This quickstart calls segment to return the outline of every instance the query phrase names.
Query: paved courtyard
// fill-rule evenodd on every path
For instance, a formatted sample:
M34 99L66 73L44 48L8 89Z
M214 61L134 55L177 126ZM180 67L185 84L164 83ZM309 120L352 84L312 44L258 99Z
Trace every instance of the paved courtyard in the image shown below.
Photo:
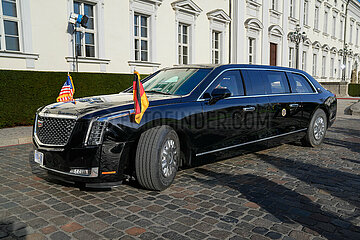
M340 117L328 133L325 144L316 149L302 147L298 143L285 145L198 167L181 171L170 188L162 192L153 192L140 189L133 183L123 185L110 191L82 191L69 185L61 185L49 182L34 176L31 172L27 161L31 144L0 148L0 238L9 239L25 238L30 239L112 239L245 239L360 239L360 119L352 117Z

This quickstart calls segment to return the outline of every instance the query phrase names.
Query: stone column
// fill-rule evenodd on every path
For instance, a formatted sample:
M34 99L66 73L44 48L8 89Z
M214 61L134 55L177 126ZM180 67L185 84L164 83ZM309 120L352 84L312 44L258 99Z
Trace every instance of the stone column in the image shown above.
M262 33L262 46L261 53L262 55L261 60L261 64L265 65L269 65L270 63L270 49L269 36L268 27L269 29L270 16L269 12L270 6L270 1L263 1L262 4L262 22L263 26Z
M233 40L232 43L232 63L245 63L246 55L245 57L246 52L246 48L244 47L244 43L246 43L246 38L244 22L245 22L246 10L246 1L242 0L234 0L233 8L232 35Z
M288 62L289 49L288 48L288 35L287 37L289 30L288 28L289 22L288 16L289 18L289 2L288 0L284 0L283 3L283 15L282 13L283 21L283 28L284 32L283 41L282 48L283 46L282 53L282 64L283 66L287 66Z

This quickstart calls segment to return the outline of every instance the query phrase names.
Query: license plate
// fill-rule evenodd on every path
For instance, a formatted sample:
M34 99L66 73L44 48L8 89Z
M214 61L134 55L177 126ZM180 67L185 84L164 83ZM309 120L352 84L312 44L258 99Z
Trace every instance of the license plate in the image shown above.
M44 154L43 153L36 150L34 152L34 160L35 162L41 164L39 165L43 165L43 158Z

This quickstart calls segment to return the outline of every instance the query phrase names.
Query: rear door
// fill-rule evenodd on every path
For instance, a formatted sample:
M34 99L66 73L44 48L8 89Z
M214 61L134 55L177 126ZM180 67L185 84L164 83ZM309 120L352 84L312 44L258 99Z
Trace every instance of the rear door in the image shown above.
M314 87L310 84L309 80L303 75L299 73L287 73L288 76L292 92L298 96L299 96L301 100L302 110L302 114L300 118L299 116L300 123L302 128L307 128L309 124L312 114L317 107L321 102L319 102L317 98L314 98L314 94L317 94Z
M269 132L270 136L277 136L299 131L302 127L301 122L303 106L302 105L300 96L292 93L291 92L289 84L286 73L282 71L263 71L262 75L264 79L267 90L271 111L270 112L270 121Z

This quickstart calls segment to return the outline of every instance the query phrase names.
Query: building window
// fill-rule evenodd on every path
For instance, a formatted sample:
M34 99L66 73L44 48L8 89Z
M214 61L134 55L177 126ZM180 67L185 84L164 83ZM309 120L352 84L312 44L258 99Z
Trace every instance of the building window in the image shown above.
M135 61L149 61L149 23L149 18L150 17L136 13L134 15L134 43L135 57Z
M272 0L271 5L271 9L274 10L278 10L278 0Z
M314 27L315 29L319 29L319 6L315 6L315 10L314 23Z
M328 25L328 13L326 10L324 14L324 19L323 32L326 33L327 33Z
M342 41L343 37L343 18L341 18L340 20L340 24L339 39L341 39Z
M87 3L80 2L74 1L74 13L83 15L87 15L89 18L87 25L87 28L80 27L77 23L76 30L75 40L76 48L76 52L77 56L90 57L96 57L96 48L95 50L96 42L96 24L94 10L95 6Z
M330 61L330 77L333 78L334 76L334 69L335 65L334 67L335 61L334 57L332 57Z
M340 58L339 56L338 63L338 78L341 78L342 70L341 71L342 67L341 69L342 63Z
M308 25L308 19L309 5L308 0L305 0L304 3L304 16L303 23L304 25Z
M306 51L303 51L302 56L302 70L305 71L306 71L306 67L307 53Z
M295 18L296 16L296 6L295 8L296 4L295 1L297 0L290 0L290 7L289 12L290 10L289 14L290 12L290 17Z
M295 67L293 66L294 58L294 48L293 47L289 47L289 67Z
M179 64L188 64L189 62L189 26L182 23L179 23L178 28L178 58Z
M0 26L0 50L20 51L20 39L19 41L20 36L19 31L20 33L19 27L20 23L18 6L16 0L2 0L2 4L0 8L2 7L2 11L0 13L0 22L4 26L1 28Z
M315 76L316 76L317 72L317 54L313 54L313 62L312 75Z
M356 45L360 44L359 43L359 28L357 25L356 32Z
M217 31L212 31L212 62L213 64L217 64L221 63L221 33Z
M248 48L249 64L254 64L255 62L255 57L256 53L255 42L256 41L255 38L248 38L248 45L249 43Z
M336 37L336 16L333 16L333 20L332 31L332 36L335 37Z
M350 23L350 28L349 32L350 30L349 37L349 42L352 43L353 39L352 40L353 36L353 23Z
M348 71L348 78L351 78L351 63L349 59L347 67Z
M325 77L326 75L326 56L323 56L322 59L322 77Z

